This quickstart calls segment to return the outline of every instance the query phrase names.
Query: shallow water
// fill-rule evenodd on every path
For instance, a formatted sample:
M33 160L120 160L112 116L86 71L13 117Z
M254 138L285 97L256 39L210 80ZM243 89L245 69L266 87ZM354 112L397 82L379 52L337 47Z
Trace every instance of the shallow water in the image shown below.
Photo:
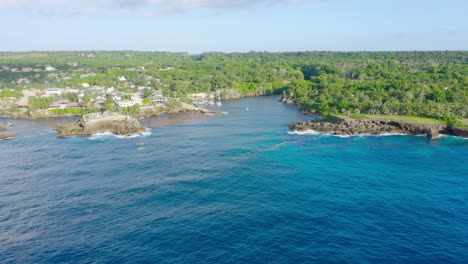
M0 263L111 262L200 263L468 263L468 140L450 137L433 140L414 136L356 137L342 138L330 136L288 134L288 123L308 119L294 107L280 103L273 96L228 102L218 109L229 114L199 119L181 116L174 122L161 119L144 120L144 124L151 126L151 134L144 137L119 139L112 136L76 137L58 140L51 129L58 120L40 121L10 120L17 139L0 142Z

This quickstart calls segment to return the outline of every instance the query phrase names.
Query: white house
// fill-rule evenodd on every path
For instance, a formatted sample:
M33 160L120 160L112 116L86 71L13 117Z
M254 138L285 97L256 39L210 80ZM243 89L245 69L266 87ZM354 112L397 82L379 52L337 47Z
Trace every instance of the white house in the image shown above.
M64 93L76 93L81 92L77 89L72 88L68 88L64 90Z
M48 72L52 71L56 71L56 68L55 68L51 66L46 66L45 69L45 71L50 71Z
M74 102L70 102L69 100L63 99L65 100L60 100L56 101L49 106L49 109L61 109L72 108L76 108L79 106L78 103Z
M134 101L126 100L121 100L123 101L118 101L117 103L119 107L131 107L135 105L136 103Z
M153 93L150 97L152 103L162 104L166 104L168 100L168 98L164 96L160 93Z
M127 80L125 76L122 76L118 78L120 82L121 81L126 81Z
M132 94L131 99L135 104L142 104L143 100L140 95L135 93L136 94Z
M82 87L87 88L91 87L90 86L88 83L84 83L83 82Z
M63 89L57 88L49 88L45 90L45 96L57 96L62 95L63 91Z

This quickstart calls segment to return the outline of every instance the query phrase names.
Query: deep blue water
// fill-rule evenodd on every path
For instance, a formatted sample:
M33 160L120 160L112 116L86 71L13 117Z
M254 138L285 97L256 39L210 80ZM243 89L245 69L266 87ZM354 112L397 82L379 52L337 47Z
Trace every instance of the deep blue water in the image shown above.
M166 125L166 118L147 120L145 124L153 126L151 136L131 139L118 139L113 136L89 138L76 137L58 140L50 129L55 121L35 121L13 120L16 139L0 142L0 263L7 263L118 263L122 262L185 263L468 263L468 140L450 137L430 141L423 137L407 136L365 137L300 136L287 134L289 123L307 118L299 113L295 107L279 103L272 96L228 102L220 109L230 114ZM145 142L144 150L137 150L137 142Z

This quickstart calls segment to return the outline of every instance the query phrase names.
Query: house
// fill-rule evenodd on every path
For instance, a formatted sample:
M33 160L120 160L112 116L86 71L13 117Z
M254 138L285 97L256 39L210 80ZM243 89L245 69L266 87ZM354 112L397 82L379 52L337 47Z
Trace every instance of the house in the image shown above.
M162 104L166 104L168 100L168 98L164 96L160 93L154 93L148 98L150 98L152 103Z
M71 88L67 88L62 92L65 93L78 93L81 92L77 89Z
M143 66L138 66L137 69L139 71L145 71L145 67Z
M63 89L59 88L49 88L45 90L45 96L57 96L62 95L63 91Z
M22 91L22 92L25 97L28 97L37 96L43 93L42 91L34 88L31 89L25 90Z
M87 88L91 87L90 86L88 83L84 83L83 82L82 87Z
M106 98L103 96L96 96L95 101L98 103L104 103L104 102Z
M49 71L48 72L52 71L56 71L56 68L55 68L51 66L46 66L45 69L45 71Z
M203 99L208 98L208 94L206 93L200 93L196 94L189 94L188 97L192 99Z
M136 103L134 101L126 100L120 100L122 101L118 101L117 103L119 107L131 107L135 105Z
M143 100L141 96L139 94L135 93L133 95L132 93L131 99L134 103L135 101L135 104L142 104Z
M96 76L96 74L94 73L87 73L89 74L84 74L80 75L80 79L87 79L85 78Z
M21 71L24 73L28 73L32 71L33 69L29 67L23 67Z
M29 82L31 81L27 78L21 78L19 79L15 82L19 85L24 83L25 84L31 83Z
M24 109L28 109L29 107L29 98L27 97L22 97L19 101L15 103L15 106L18 108Z
M74 102L70 102L69 100L64 99L56 101L49 106L49 109L61 109L72 108L76 108L79 106L78 103Z
M125 76L122 76L117 79L120 81L126 81L127 80Z

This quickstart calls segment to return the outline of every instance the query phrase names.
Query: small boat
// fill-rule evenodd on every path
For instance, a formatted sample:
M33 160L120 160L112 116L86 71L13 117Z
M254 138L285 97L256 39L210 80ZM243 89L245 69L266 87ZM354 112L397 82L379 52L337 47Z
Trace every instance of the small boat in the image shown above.
M217 106L222 106L222 102L219 101L217 102L216 103Z
M141 147L145 145L143 142L139 142L135 144L139 147Z

